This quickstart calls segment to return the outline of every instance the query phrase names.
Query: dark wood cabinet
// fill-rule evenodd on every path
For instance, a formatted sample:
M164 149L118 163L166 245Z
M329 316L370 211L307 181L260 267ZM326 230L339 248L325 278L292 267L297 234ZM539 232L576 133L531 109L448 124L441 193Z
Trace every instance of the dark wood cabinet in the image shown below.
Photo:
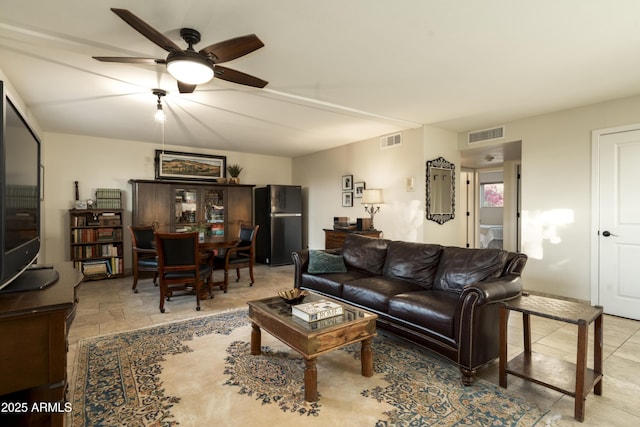
M10 414L4 413L0 414L0 424L5 425L54 426L62 426L66 411L70 409L70 405L65 405L65 394L67 386L67 334L75 313L76 300L76 287L82 280L82 274L74 268L71 262L54 265L60 277L56 282L42 290L26 291L0 294L0 341L2 345L0 352L0 402L17 402L24 406ZM50 401L51 412L32 411L32 404Z
M157 225L158 231L167 232L185 231L197 226L207 227L208 233L223 240L232 240L237 238L240 228L240 224L252 224L253 200L253 185L203 183L188 181L170 181L130 180L132 187L133 214L132 225Z
M356 230L343 230L323 229L325 233L325 249L333 249L342 248L344 241L348 233L358 234L369 237L380 238L382 233L380 230L366 230L362 231Z

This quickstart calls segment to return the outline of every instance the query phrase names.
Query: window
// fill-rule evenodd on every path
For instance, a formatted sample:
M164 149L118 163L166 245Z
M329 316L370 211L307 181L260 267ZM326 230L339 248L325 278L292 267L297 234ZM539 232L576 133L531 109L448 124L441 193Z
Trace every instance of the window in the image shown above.
M503 201L504 183L485 183L481 184L480 191L481 192L480 199L480 207L484 208L489 207L503 207Z

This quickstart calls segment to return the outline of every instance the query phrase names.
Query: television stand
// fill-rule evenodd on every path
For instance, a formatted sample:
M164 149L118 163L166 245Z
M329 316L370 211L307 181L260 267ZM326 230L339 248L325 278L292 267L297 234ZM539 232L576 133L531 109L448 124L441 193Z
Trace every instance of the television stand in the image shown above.
M19 292L8 292L0 294L0 359L2 363L0 367L0 402L24 402L29 410L25 412L16 411L10 414L0 413L0 425L63 426L65 414L69 409L65 404L65 391L67 387L67 333L74 316L77 301L76 288L81 282L83 277L82 273L74 269L71 262L55 264L55 269L27 270L26 277L35 277L38 290ZM49 279L53 271L60 276L53 285L40 290L42 275ZM50 411L32 411L33 403L46 403Z
M59 272L51 267L38 267L27 269L12 282L0 290L0 294L16 292L39 290L45 289L47 287L58 281L59 277Z

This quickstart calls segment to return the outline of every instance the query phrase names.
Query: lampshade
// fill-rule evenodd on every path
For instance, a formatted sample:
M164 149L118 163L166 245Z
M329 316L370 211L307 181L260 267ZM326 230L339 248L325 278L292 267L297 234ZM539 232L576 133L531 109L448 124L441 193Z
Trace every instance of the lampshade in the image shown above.
M382 189L364 189L362 199L362 204L384 204L383 198L383 194Z
M207 59L195 52L187 51L170 53L167 59L167 71L177 80L184 83L194 85L206 83L214 77L213 65L207 61Z

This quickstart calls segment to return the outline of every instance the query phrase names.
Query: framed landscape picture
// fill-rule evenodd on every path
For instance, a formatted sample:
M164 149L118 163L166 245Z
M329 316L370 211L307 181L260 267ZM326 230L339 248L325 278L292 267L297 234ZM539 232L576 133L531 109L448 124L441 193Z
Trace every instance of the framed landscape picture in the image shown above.
M209 181L215 181L216 179L226 177L226 156L177 152L171 151L155 150L155 179L162 179L200 180Z

